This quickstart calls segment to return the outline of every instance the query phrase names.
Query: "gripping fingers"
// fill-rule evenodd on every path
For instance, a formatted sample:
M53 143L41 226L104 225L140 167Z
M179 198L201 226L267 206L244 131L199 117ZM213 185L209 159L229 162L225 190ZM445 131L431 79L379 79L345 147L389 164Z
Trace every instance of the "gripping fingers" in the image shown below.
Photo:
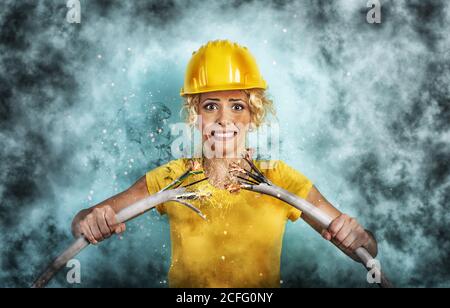
M117 221L115 212L114 211L111 207L107 206L109 207L105 207L105 219L111 233L117 233L116 230L117 229L119 225Z
M343 226L346 218L345 215L341 215L332 221L328 228L329 233L330 233L333 238L337 235Z
M125 232L126 228L126 225L123 223L122 223L118 225L117 226L115 230L116 235L117 234L121 234L121 233Z
M332 235L331 234L327 229L323 229L321 233L322 237L329 241L332 239Z
M360 247L366 247L368 243L370 238L368 233L361 227L361 235L351 244L350 249L352 251L354 251Z
M102 234L103 238L107 238L111 236L111 231L107 223L105 215L105 212L106 211L98 209L100 210L95 211L95 215L97 223L98 226L100 231Z
M348 236L352 231L354 227L354 223L353 219L345 215L344 223L339 231L335 236L335 240L341 245L343 242Z
M96 244L98 243L95 239L88 225L85 221L81 221L80 223L80 227L81 231L84 236L90 243L95 245Z
M104 238L97 224L97 221L95 217L91 214L90 213L87 217L87 222L88 220L89 227L96 241L103 241L104 239Z
M350 234L342 241L341 246L346 249L350 249L351 245L357 240L357 234L356 236L355 232L350 232Z

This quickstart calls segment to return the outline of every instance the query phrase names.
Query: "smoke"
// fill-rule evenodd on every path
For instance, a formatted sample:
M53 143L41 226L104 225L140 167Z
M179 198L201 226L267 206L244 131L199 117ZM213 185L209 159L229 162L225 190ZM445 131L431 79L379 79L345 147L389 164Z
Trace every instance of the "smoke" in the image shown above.
M280 125L282 144L281 158L310 178L324 195L341 210L354 216L377 236L383 269L397 286L450 286L449 239L449 143L450 69L449 6L447 1L382 1L382 24L367 24L366 0L317 1L81 1L81 24L71 24L66 21L66 1L11 1L4 1L0 17L0 209L0 287L27 287L46 263L70 242L70 221L77 212L129 187L149 170L171 159L169 123L179 122L180 99L178 94L182 83L185 66L192 52L210 39L230 39L248 47L256 58L274 100ZM170 258L170 242L167 219L153 212L132 222L122 240L111 240L86 250L79 257L82 267L82 286L165 286ZM288 225L284 241L282 268L283 286L366 286L364 269L346 258L301 221ZM63 270L50 285L58 287L68 287Z

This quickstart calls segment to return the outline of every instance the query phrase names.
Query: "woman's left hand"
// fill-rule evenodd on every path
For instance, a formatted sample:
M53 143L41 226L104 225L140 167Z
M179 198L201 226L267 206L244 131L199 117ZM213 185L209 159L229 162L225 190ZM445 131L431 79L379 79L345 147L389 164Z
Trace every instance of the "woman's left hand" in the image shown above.
M373 239L371 235L358 223L356 219L351 217L346 214L341 214L333 220L328 228L322 231L322 236L327 240L331 241L339 248L354 259L356 260L358 259L354 253L357 248L363 247L369 250Z

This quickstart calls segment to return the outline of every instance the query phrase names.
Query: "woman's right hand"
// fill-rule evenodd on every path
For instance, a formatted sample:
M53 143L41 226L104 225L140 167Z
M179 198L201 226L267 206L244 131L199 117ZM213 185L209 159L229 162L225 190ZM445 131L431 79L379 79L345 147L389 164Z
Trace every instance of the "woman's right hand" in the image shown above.
M79 220L77 224L75 225L74 234L77 237L82 235L92 244L96 244L108 238L113 234L118 234L123 233L126 229L125 223L118 223L116 219L116 214L110 205L105 206L93 208L89 213Z

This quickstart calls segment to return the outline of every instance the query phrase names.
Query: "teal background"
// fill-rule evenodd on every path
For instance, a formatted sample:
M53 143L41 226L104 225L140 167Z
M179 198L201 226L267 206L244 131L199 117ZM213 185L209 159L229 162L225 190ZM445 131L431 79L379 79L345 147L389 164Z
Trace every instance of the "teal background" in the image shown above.
M228 39L247 46L256 58L275 104L281 132L281 158L311 179L322 193L339 209L355 217L377 236L383 269L398 287L450 287L449 186L450 42L449 35L450 13L448 1L382 1L382 24L367 24L366 0L319 1L81 1L81 24L69 24L65 18L67 11L64 1L3 1L0 16L0 287L27 287L49 260L70 243L70 221L80 209L93 205L127 188L149 170L171 159L169 124L179 122L180 96L184 70L191 53L210 39ZM86 250L79 257L82 267L82 287L166 287L171 252L167 218L153 212L132 222L122 240L113 239ZM363 269L321 238L301 221L287 224L282 257L282 287L368 287ZM63 270L49 286L68 287Z

